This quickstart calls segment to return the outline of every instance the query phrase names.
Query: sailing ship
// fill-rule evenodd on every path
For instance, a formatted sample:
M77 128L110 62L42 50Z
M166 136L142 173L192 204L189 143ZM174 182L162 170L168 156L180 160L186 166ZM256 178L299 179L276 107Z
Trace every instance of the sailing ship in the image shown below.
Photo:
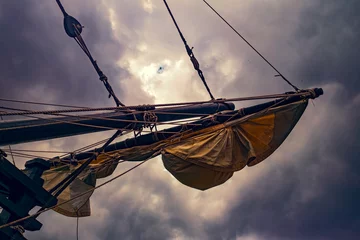
M126 106L116 96L107 78L93 58L81 35L83 29L79 21L67 13L59 0L55 0L64 16L64 26L66 34L75 40L88 57L110 95L115 101L116 107L92 108L73 107L53 104L62 109L38 111L10 108L0 113L1 116L36 116L34 120L13 120L0 123L0 147L11 145L112 130L117 130L111 137L65 155L46 160L37 157L26 162L24 170L19 170L9 162L5 151L0 151L0 203L2 210L0 217L0 239L24 239L24 230L33 231L39 230L42 225L36 219L41 213L52 210L69 217L83 217L90 216L90 198L94 190L105 185L157 156L161 156L164 167L180 182L189 187L203 191L221 185L230 179L234 174L247 166L252 167L267 159L285 140L297 123L306 109L310 99L318 98L324 91L320 88L302 90L296 87L286 78L244 38L208 3L203 1L276 71L278 75L292 87L295 91L278 94L227 99L215 99L208 85L192 50L187 43L166 1L164 3L184 44L186 50L193 65L209 94L210 100L206 101ZM113 174L119 163L124 161L139 162L133 168L97 186L96 179L108 177ZM263 103L240 109L235 109L234 101L267 100ZM116 143L116 138L128 133L134 136ZM29 211L36 206L42 207L38 212L29 216ZM163 129L159 127L170 125L176 126ZM52 116L46 118L38 115Z

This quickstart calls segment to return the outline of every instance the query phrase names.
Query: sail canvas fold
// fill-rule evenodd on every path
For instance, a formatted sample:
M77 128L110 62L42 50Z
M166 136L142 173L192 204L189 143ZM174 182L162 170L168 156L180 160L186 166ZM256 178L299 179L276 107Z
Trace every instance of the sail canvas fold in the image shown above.
M269 108L259 112L202 129L197 131L180 134L174 138L164 140L148 145L131 147L100 154L78 178L67 187L59 197L59 204L93 188L96 183L96 179L110 176L116 168L119 160L132 161L143 161L161 154L164 167L178 180L185 185L200 190L205 190L223 184L232 177L235 172L240 170L247 166L255 166L271 155L282 143L290 133L307 107L308 100L303 100L276 107ZM54 210L68 217L90 216L90 206L89 201L92 191L57 208ZM81 161L78 166L67 165L53 168L44 172L43 176L45 189L50 189L81 165Z
M268 111L252 115L212 127L208 128L193 136L184 139L176 144L166 147L163 151L162 157L165 168L176 178L181 182L187 186L201 190L205 190L224 183L233 175L233 173L242 169L246 166L253 166L263 161L275 151L283 142L297 123L307 106L306 100L270 109Z
M96 181L96 176L93 171L91 171L88 169L80 174L58 197L58 202L59 206L53 209L55 211L63 215L70 217L85 217L91 215L90 200L93 191L88 191L95 187ZM42 176L44 183L43 187L47 190L49 190L74 171L76 168L70 165L66 165L60 167L54 168L44 172ZM90 192L78 197L77 196L87 191ZM70 201L65 203L63 202L70 200Z

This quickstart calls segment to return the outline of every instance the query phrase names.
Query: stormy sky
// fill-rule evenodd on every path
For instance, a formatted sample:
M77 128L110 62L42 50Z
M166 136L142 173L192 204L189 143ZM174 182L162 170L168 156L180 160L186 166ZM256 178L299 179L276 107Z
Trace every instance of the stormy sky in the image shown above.
M360 31L360 2L356 0L339 1L335 0L279 0L275 1L251 0L208 0L211 4L288 78L300 88L322 87L326 94L311 103L296 127L281 147L260 165L237 172L231 180L220 186L204 192L191 189L178 182L165 171L159 158L155 158L135 171L97 191L91 198L92 217L80 219L80 239L224 239L228 240L357 239L360 234L360 147L359 142L360 70L358 66ZM108 78L120 100L126 104L135 104L206 100L208 96L189 60L176 30L161 0L62 0L64 7L84 25L83 37L93 55ZM0 2L0 69L0 97L14 99L86 106L114 106L113 100L107 98L107 93L88 60L76 43L65 34L62 24L62 15L55 1L35 0L17 0ZM274 78L275 72L267 65L199 0L167 0L190 46L194 46L194 51L210 87L216 97L236 97L287 92L293 90L279 78ZM26 233L27 239L75 239L76 220L48 211L39 218L44 225L40 232ZM12 146L16 149L71 150L110 136L111 132ZM124 164L118 168L115 174L127 169L132 164ZM18 158L17 163L20 167L26 160ZM240 103L239 107L252 103ZM9 106L1 101L0 106ZM158 73L160 65L164 71ZM23 108L30 106L16 105Z

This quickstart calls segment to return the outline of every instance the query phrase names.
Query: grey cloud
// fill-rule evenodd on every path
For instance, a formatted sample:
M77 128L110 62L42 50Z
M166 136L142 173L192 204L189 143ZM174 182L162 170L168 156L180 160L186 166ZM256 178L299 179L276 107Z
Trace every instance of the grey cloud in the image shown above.
M299 17L299 24L294 33L291 45L299 55L296 59L297 64L291 69L297 81L306 86L320 86L335 82L342 87L333 99L321 98L317 101L330 101L329 106L331 113L318 131L312 132L313 136L311 142L307 143L304 152L293 153L297 164L287 164L283 166L279 166L254 184L255 191L246 192L247 197L241 201L232 209L231 214L222 225L208 225L209 235L216 239L223 235L227 239L234 239L236 235L245 235L249 233L259 234L268 239L357 239L359 235L360 216L359 199L360 167L358 159L360 155L358 139L360 132L358 121L360 117L355 109L359 106L353 103L355 97L359 92L358 76L359 70L356 60L360 55L356 46L360 37L358 28L359 18L357 12L359 8L357 1L352 1L345 4L334 1L314 1L304 8ZM304 202L300 201L302 191L314 191L311 199ZM278 44L273 42L276 50L282 49ZM300 122L301 127L306 129L306 122Z
M358 12L360 8L360 3L357 1L348 1L344 4L337 1L314 1L311 5L303 10L300 16L299 24L294 35L293 44L300 56L298 66L294 69L297 73L298 78L303 80L305 84L322 84L332 82L339 82L347 87L348 93L347 94L351 96L358 93L360 88L359 82L360 72L358 65L358 59L360 55L358 44L360 36L359 19Z
M151 163L147 163L147 168L140 169L117 181L105 188L101 189L93 195L91 201L100 207L93 210L93 214L91 218L80 219L80 237L90 235L92 239L102 239L106 240L117 239L173 239L177 231L188 239L192 238L196 239L200 239L204 238L201 229L197 229L199 224L195 224L190 214L185 210L184 205L179 199L176 192L164 181L160 181L153 176L157 174L148 174ZM55 230L48 230L53 227L53 221L55 213L51 212L41 216L40 219L44 224L45 229L39 232L27 233L27 238L32 239L59 239L72 238L75 233L75 220L60 216L55 216L61 228ZM148 208L152 204L152 198L154 195L160 197L161 204L157 204L156 208ZM105 218L96 219L100 208L106 209L107 214ZM128 167L120 165L119 168L125 169ZM69 231L63 232L64 227ZM118 173L124 171L118 169ZM121 191L125 188L130 190Z
M360 199L358 188L360 179L359 146L357 137L360 133L358 123L359 116L353 100L359 89L357 82L359 73L356 60L360 55L356 46L358 35L357 0L345 3L318 0L309 2L285 1L274 3L254 2L247 6L247 11L238 13L239 5L230 10L218 3L214 4L245 36L287 76L301 87L321 86L335 82L343 88L331 98L323 97L315 102L317 108L326 107L327 117L318 129L313 130L311 139L301 152L292 152L290 161L280 166L274 158L269 161L274 164L262 163L267 172L254 182L238 183L250 185L249 189L239 193L239 199L226 216L215 221L202 219L195 227L190 219L199 220L195 213L184 213L183 203L177 200L176 191L167 184L149 177L157 174L145 170L138 172L138 180L130 179L123 183L135 187L150 184L135 203L131 197L139 195L129 192L123 197L94 195L94 202L99 203L111 213L100 222L101 227L92 229L89 220L84 220L82 234L89 231L96 239L168 239L173 236L171 231L175 228L184 233L184 238L205 239L233 239L237 236L255 235L267 239L355 239L359 234L360 210L357 206ZM0 60L7 64L2 73L9 91L0 90L2 95L10 97L19 92L29 90L37 84L47 86L61 103L110 104L104 98L106 94L86 58L73 41L67 38L62 30L60 13L49 3L36 7L17 6L13 3L6 3L7 11L1 11L0 22L7 27L15 12L19 12L19 29L9 28L12 33L2 40L7 48L0 49L9 56ZM273 78L274 72L266 65L210 12L198 10L205 6L175 3L169 1L190 45L195 47L195 53L211 86L221 86L227 76L216 68L228 59L235 60L240 66L234 81L217 91L217 96L226 97L287 91L288 86ZM143 40L153 48L159 48L159 55L177 59L185 53L175 30L161 3L157 3L156 16L147 15L141 8L140 1L126 1L126 3L110 2L109 6L115 9L117 20L133 34L121 35L120 44L114 39L104 9L94 10L98 3L81 8L76 6L73 14L86 26L84 36L100 65L109 76L114 86L117 78L128 77L129 73L114 66L114 62L125 52L131 56L141 57L135 46ZM159 214L140 207L148 204L149 192L163 196L167 201L159 211L168 212L169 218L164 218ZM52 233L44 230L30 235L34 239L63 239L73 235L74 226L60 221L58 228L69 227L67 234ZM305 115L297 127L298 132L308 132L308 126L322 111L310 111L314 116ZM39 46L34 39L44 35L42 29L52 32ZM210 57L206 55L218 47L221 53ZM49 82L49 77L43 78L45 74L64 81ZM72 102L80 92L85 99ZM296 142L296 136L291 135L289 142ZM284 153L293 149L281 148L280 152ZM154 22L148 21L150 17L159 18ZM31 31L34 25L38 26L35 33ZM36 66L41 66L42 71L34 70ZM105 44L110 49L103 53ZM199 81L194 71L193 80ZM11 82L11 76L19 80ZM48 47L51 42L57 47ZM24 71L15 72L15 67ZM64 5L69 5L70 1L64 1ZM23 90L16 89L21 84ZM47 15L45 9L52 13ZM43 18L49 21L38 21ZM45 220L52 217L44 216Z
M0 40L0 97L4 98L65 104L81 106L114 106L114 101L108 98L108 93L98 77L89 60L76 43L67 36L63 28L63 17L55 1L5 1L0 4L0 26L2 33ZM85 27L82 35L89 48L100 67L107 76L113 88L119 99L124 101L126 95L121 86L122 80L134 78L127 70L118 66L117 61L127 52L127 47L117 40L112 30L106 6L96 1L89 1L85 4L81 1L64 1L63 3L69 14L77 18ZM1 102L0 106L9 106L30 109L38 109L42 107L32 105L12 104ZM73 147L75 142L79 142L80 138L68 138L63 147L69 149ZM136 91L146 100L150 100L140 88Z
M24 1L1 2L0 24L3 33L0 42L1 62L2 70L0 74L1 84L0 96L13 99L42 100L49 99L53 102L60 102L64 104L93 105L113 105L112 100L107 100L107 92L98 79L97 75L86 56L73 40L66 36L62 26L62 15L55 1L42 1L38 2ZM115 39L104 7L99 3L95 9L93 4L82 5L79 17L73 14L72 8L74 1L63 1L64 6L67 7L69 13L74 15L85 26L84 33L84 38L90 50L104 72L121 100L123 93L119 85L121 79L130 76L127 71L118 67L116 63L124 51L124 47ZM32 89L38 89L37 93Z
M330 102L331 109L329 114L324 120L323 126L311 133L311 141L307 142L304 151L291 153L295 159L284 165L275 164L268 174L263 175L259 180L252 184L251 190L246 192L246 197L234 207L224 223L220 225L208 225L209 235L216 239L223 235L227 239L234 239L236 235L254 233L266 236L266 238L287 239L357 239L359 235L360 209L357 204L360 199L359 191L360 173L360 167L358 159L360 155L358 138L360 131L358 124L359 114L353 112L358 105L353 105L349 102L345 112L341 100L344 90ZM334 114L339 114L340 122L338 118L330 118ZM310 195L304 199L304 194ZM303 120L300 124L306 124Z

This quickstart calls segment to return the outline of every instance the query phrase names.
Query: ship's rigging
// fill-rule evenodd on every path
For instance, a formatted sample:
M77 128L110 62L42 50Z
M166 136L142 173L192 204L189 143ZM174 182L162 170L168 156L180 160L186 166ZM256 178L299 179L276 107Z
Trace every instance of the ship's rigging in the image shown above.
M40 229L41 224L34 219L42 213L52 210L69 217L82 217L90 215L89 199L94 190L107 184L133 170L156 156L161 155L165 168L183 184L196 189L205 190L225 183L236 172L247 166L254 166L263 161L277 149L290 133L306 109L309 99L315 99L324 93L320 88L302 90L294 85L205 0L202 1L219 17L275 71L276 75L280 77L296 91L288 93L227 99L215 99L207 82L193 51L188 44L166 0L162 0L178 32L191 61L210 97L209 101L170 103L134 106L126 106L118 99L107 78L94 59L81 35L83 28L80 22L66 12L60 0L56 1L64 17L65 34L74 39L88 57L110 97L114 99L116 107L96 108L33 102L0 98L0 102L8 102L58 107L63 109L36 111L13 107L1 106L0 116L23 116L34 119L23 121L9 121L0 123L0 146L58 138L108 130L117 130L110 138L70 152L47 151L47 153L66 153L60 156L44 160L44 157L34 159L28 162L23 173L7 163L6 152L10 152L15 156L31 158L42 151L14 149L0 152L2 169L8 169L10 173L0 172L6 177L2 180L0 202L5 210L1 214L6 217L0 228L0 236L16 236L12 239L24 239L18 233L18 228L32 231ZM97 186L96 179L111 176L118 164L125 161L140 162L132 168ZM235 110L234 101L274 99L268 102ZM14 175L24 191L26 195L17 195L11 181ZM132 131L135 137L119 142L114 142L119 136ZM27 212L35 206L41 206L40 210L31 216ZM171 128L157 129L163 125L173 125ZM24 204L25 199L37 199L28 204ZM15 206L24 211L16 211Z

